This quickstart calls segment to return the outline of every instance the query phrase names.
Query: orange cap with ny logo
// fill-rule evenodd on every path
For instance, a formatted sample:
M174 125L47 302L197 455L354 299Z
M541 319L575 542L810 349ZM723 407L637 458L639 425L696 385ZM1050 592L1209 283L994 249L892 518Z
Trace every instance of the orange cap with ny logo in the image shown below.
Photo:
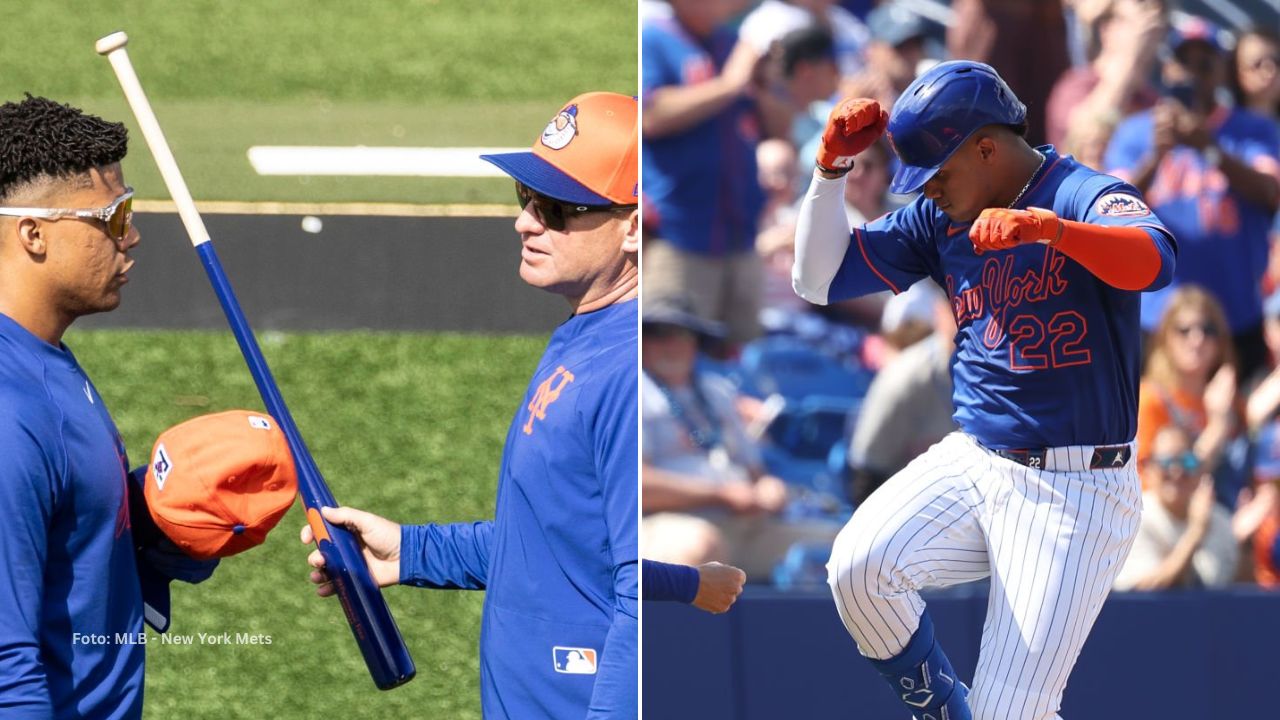
M611 92L590 92L575 97L562 107L544 128L529 152L497 154L481 156L526 186L551 198L590 206L631 205L638 203L638 152L639 146L638 103L635 97Z

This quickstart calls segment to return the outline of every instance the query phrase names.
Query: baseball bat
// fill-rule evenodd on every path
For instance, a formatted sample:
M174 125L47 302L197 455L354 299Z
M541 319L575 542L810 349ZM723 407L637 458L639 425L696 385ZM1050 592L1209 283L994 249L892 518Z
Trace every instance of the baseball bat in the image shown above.
M200 258L268 412L276 419L285 435L295 461L300 492L309 522L337 595L372 678L379 689L388 690L410 681L416 674L415 666L387 604L369 571L356 538L345 528L328 523L318 512L322 506L337 507L337 503L308 450L282 396L237 299L166 140L125 50L128 39L124 32L115 32L96 41L95 50L110 61L195 249Z

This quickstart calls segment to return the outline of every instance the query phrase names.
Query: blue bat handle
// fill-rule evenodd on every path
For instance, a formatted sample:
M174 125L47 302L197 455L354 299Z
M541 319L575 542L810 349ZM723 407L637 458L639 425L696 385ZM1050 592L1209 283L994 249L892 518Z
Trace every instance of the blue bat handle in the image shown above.
M312 458L283 399L211 242L206 242L195 247L268 411L277 421L285 435L294 458L302 497L329 575L374 682L383 691L410 681L416 675L416 668L388 607L369 571L356 538L344 528L330 524L318 515L321 506L337 507L337 503ZM324 532L314 526L317 519Z

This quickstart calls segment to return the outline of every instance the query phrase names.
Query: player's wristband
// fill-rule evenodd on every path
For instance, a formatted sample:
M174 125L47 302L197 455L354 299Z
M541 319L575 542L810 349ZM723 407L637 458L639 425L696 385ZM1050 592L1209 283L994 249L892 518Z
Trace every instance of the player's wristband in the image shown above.
M834 169L825 167L819 162L815 161L815 166L819 171L839 176L847 175L849 171L853 168L854 162L850 162L849 168L839 169ZM836 178L828 178L832 180Z

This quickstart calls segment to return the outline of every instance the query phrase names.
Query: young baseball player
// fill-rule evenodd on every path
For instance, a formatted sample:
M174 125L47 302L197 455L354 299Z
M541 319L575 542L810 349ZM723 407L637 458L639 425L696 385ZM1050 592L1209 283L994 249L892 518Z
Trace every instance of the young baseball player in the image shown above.
M928 276L948 292L958 326L952 370L957 431L929 449L870 496L837 537L827 569L838 612L859 648L921 720L1036 720L1056 717L1068 675L1131 544L1140 515L1140 488L1133 460L1139 366L1139 294L1170 282L1176 243L1132 186L1084 167L1048 146L1033 148L1024 140L1026 109L991 67L973 61L941 63L912 82L888 115L874 100L846 99L831 113L799 220L794 285L800 295L820 305L887 288L897 293ZM936 639L920 590L990 577L992 589L972 691L961 684ZM856 155L886 131L901 163L891 184L894 193L922 192L911 204L849 233L842 204L843 178Z
M526 283L567 298L573 314L555 330L514 417L504 446L494 519L472 523L405 525L350 508L323 508L324 517L360 535L375 579L380 583L486 591L480 640L481 706L485 718L590 718L620 720L637 717L638 587L638 402L638 102L632 96L598 92L579 95L560 109L527 152L483 156L513 177L522 210L514 225L522 240L519 275ZM309 556L320 595L332 595L319 551ZM303 543L311 543L310 527L303 528Z
M126 128L45 98L30 97L0 105L0 249L0 506L6 513L0 528L0 717L15 720L133 720L142 716L145 644L139 641L144 620L163 633L169 622L169 580L197 583L211 576L218 558L259 542L269 528L258 498L250 499L235 482L279 467L244 441L247 424L217 433L221 426L202 423L198 432L169 434L165 461L144 491L140 471L129 472L125 445L95 386L61 338L78 317L118 308L140 234L132 225L131 191L120 167L127 148ZM276 521L293 501L292 464L285 448L274 494L269 502ZM192 445L217 462L195 461L185 448ZM166 499L155 495L168 481Z

